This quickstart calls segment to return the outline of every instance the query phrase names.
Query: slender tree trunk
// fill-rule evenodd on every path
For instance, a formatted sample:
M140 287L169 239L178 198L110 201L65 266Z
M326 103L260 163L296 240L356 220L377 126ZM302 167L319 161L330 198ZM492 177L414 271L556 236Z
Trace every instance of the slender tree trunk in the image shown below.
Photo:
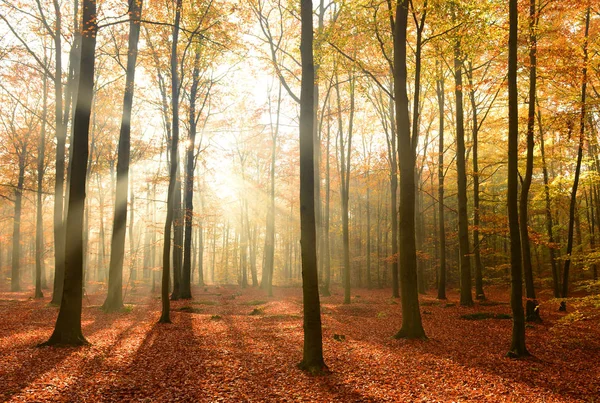
M545 213L546 217L545 222L548 239L550 245L549 250L553 283L553 294L555 298L560 298L560 282L559 269L556 261L555 246L555 242L553 234L553 221L549 185L549 178L545 155L544 138L541 116L541 112L538 107L537 119L538 121L540 141L540 149L542 165L544 185L545 207Z
M529 40L530 44L529 55L530 74L529 81L529 97L527 131L527 150L526 171L521 184L520 204L519 219L521 243L526 292L526 321L538 322L542 320L539 313L539 305L536 300L533 276L533 270L531 256L531 250L528 229L528 197L533 175L534 151L534 135L536 96L536 79L537 39L536 35L537 27L536 21L537 19L536 0L530 0L529 29Z
M416 160L414 143L412 145L409 120L409 104L407 90L407 64L406 49L408 8L409 4L408 0L404 0L396 5L396 20L394 26L394 86L396 118L398 137L398 158L400 162L400 275L400 280L402 303L402 326L395 338L425 338L425 333L422 326L417 289L417 265L415 231L415 166Z
M192 70L192 84L190 92L189 133L188 139L189 143L186 152L186 160L185 185L184 189L185 195L185 212L183 256L183 262L181 288L181 299L192 299L191 288L191 275L192 269L191 262L192 250L191 252L192 240L193 206L193 197L194 193L193 189L194 181L195 159L195 146L197 130L196 103L200 78L200 53L197 49L195 53L193 72Z
M204 278L204 221L203 217L204 205L204 200L202 192L201 194L200 180L198 180L198 190L200 194L200 213L198 223L198 285L203 286L205 285Z
M129 177L131 120L135 80L135 68L137 59L142 5L142 0L129 0L130 20L126 80L118 148L117 174L113 228L111 240L111 249L108 284L108 294L103 306L104 310L110 312L121 310L123 306L122 286L123 280L123 266L127 216L127 204Z
M371 224L370 201L370 165L367 166L366 181L367 192L366 197L366 213L367 217L366 240L366 266L367 285L368 289L372 289L371 278Z
M588 43L590 19L590 7L588 6L586 13L584 44L583 48L584 52L582 75L581 98L580 126L579 141L576 165L569 209L569 215L568 232L566 256L564 264L561 297L566 299L568 295L569 277L569 272L571 260L571 255L573 247L573 237L576 205L577 201L576 198L579 181L585 134L586 110L587 76L588 52ZM562 300L560 307L560 311L566 311L566 301Z
M92 0L84 0L82 25L84 33L82 39L81 62L79 87L74 119L72 174L70 185L70 194L66 226L68 238L65 243L70 246L66 254L68 258L65 262L64 283L60 308L54 331L50 338L44 345L64 344L69 345L79 345L87 343L82 333L81 325L83 272L83 214L85 202L86 174L91 107L93 95L95 50L97 29L96 18L96 2Z
M170 152L169 182L167 200L167 209L164 232L164 241L162 263L163 267L162 276L161 294L162 304L162 311L159 323L170 323L170 310L169 291L170 269L171 247L171 231L173 224L173 219L175 206L175 189L177 178L178 163L179 123L178 115L179 111L179 88L177 47L179 32L179 27L182 5L182 0L177 0L175 19L173 29L171 55L171 78L173 117L173 122Z
M19 160L18 166L19 166L18 182L15 191L15 198L13 224L12 249L11 289L12 292L20 291L20 262L21 248L20 244L21 240L20 237L22 202L22 197L24 185L24 180L27 150L27 140L23 139L17 153Z
M37 183L36 226L36 234L35 265L36 269L35 274L35 298L43 298L42 288L43 256L44 251L43 232L43 180L45 169L45 154L46 130L47 108L47 100L48 90L47 75L43 74L43 89L42 98L43 106L41 122L40 137L38 148L37 175Z
M347 142L344 138L344 132L342 116L341 101L338 78L336 73L336 88L338 112L338 121L340 162L341 192L340 190L342 213L342 219L344 258L344 303L348 305L351 301L350 249L349 240L349 187L351 160L350 162L352 147L352 141L354 113L354 77L349 77L350 85L350 110Z
M64 184L66 131L65 122L63 122L63 98L62 75L62 53L59 51L55 51L55 74L54 78L55 102L56 157L55 172L54 229L55 271L53 293L51 304L58 305L62 299L62 295L64 282L65 258L65 232L63 215L64 203ZM58 0L53 1L56 16L55 29L53 36L55 49L62 49L61 14Z
M456 38L454 46L454 71L456 106L456 157L458 192L458 220L460 267L460 304L463 306L472 306L473 302L471 288L471 261L470 256L471 252L469 244L468 229L467 189L465 151L464 117L463 104L462 55L460 39Z
M300 115L300 198L302 266L304 327L304 338L303 359L299 366L306 371L313 373L321 372L326 368L323 357L321 320L318 283L317 260L317 246L315 212L315 176L313 131L314 123L314 88L315 76L313 56L312 0L301 0L301 55L302 69Z
M518 210L518 90L517 86L518 16L517 0L509 0L509 15L510 29L509 33L508 80L509 122L508 153L508 170L507 203L511 250L510 254L511 274L511 305L513 316L512 338L510 350L507 354L509 357L516 358L529 355L525 342L525 320L522 302L522 262Z
M173 266L173 286L171 296L171 300L177 300L180 298L181 290L181 282L183 253L184 231L182 201L182 193L181 174L178 165L177 169L174 199L174 207L173 230L174 230L172 258Z
M437 299L446 299L446 245L444 209L444 119L444 106L445 102L444 85L444 77L443 72L439 66L439 77L436 82L436 89L438 101L439 124L438 173L438 188L439 228L439 265L438 292Z
M275 236L275 175L276 161L277 139L279 130L279 126L281 102L281 85L280 83L278 92L277 111L275 128L271 127L272 135L271 163L270 170L270 204L267 216L267 225L265 239L265 248L264 252L265 256L265 265L263 279L263 283L266 279L266 285L267 293L269 297L273 296L272 284L272 280L274 268Z
M325 203L324 226L324 241L323 239L324 247L323 259L324 277L323 286L321 291L324 296L330 296L331 268L330 229L330 190L331 186L330 177L330 157L331 135L331 125L328 117L331 116L331 111L328 103L327 139L326 148L326 172L325 195L326 199Z
M475 268L475 294L477 300L485 300L485 296L483 288L483 275L482 277L483 266L481 258L481 249L479 233L480 219L480 190L479 192L480 183L478 163L478 142L479 126L476 101L472 75L472 65L470 71L467 75L469 80L470 89L469 94L472 112L472 155L473 177L473 241Z

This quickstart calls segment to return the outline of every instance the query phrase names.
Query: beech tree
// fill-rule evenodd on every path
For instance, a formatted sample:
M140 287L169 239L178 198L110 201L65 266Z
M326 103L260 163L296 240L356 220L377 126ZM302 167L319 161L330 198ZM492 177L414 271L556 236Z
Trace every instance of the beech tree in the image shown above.
M314 166L314 145L313 138L314 114L314 78L312 0L301 0L301 55L302 73L300 103L300 198L301 232L302 266L304 326L304 339L303 358L299 365L300 368L312 373L319 373L327 368L323 358L321 316L318 284L317 261L317 253L314 186L315 177Z
M511 347L507 355L512 358L516 358L529 355L528 351L525 345L525 320L522 301L522 265L521 244L519 228L518 203L518 102L517 75L517 49L518 27L518 15L517 0L509 0L509 39L508 48L509 52L508 67L508 105L509 109L508 146L508 178L507 195L510 242L511 288L511 306L513 317L513 323Z
M73 127L74 131L73 144L72 174L70 184L66 229L68 250L65 251L65 270L64 283L60 308L54 331L49 340L42 344L46 346L55 345L80 345L88 343L82 334L81 321L83 289L83 217L85 201L86 171L88 160L88 146L90 119L93 94L94 80L96 36L98 29L96 15L96 0L83 0L82 24L81 61L77 100L74 117Z
M142 0L129 0L130 26L124 99L118 150L117 172L115 205L112 236L111 241L111 250L108 285L108 294L103 307L108 312L117 311L123 308L122 286L123 268L127 214L127 203L129 179L131 118L135 80L135 72L138 50L138 44L140 32L140 24L142 8ZM134 229L130 225L130 233Z
M398 156L400 163L400 280L402 307L402 326L395 338L425 338L425 333L422 326L417 289L417 264L415 230L415 166L416 160L414 143L418 140L411 137L408 103L407 84L407 65L406 42L409 1L405 0L396 5L394 28L394 89L395 111L398 138Z

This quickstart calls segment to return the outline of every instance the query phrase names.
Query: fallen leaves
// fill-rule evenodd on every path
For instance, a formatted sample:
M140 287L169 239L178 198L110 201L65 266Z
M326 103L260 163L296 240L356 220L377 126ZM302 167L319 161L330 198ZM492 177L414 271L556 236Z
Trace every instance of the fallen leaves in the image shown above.
M79 348L35 348L51 334L57 312L56 308L47 305L48 300L31 300L28 293L0 293L0 399L13 402L34 401L144 402L189 401L302 401L370 402L425 401L563 402L588 401L600 395L600 329L596 307L590 304L570 305L573 312L582 312L592 319L575 321L566 326L550 300L541 304L543 323L527 328L528 346L535 358L517 361L504 358L510 339L511 320L463 320L461 316L482 313L497 317L508 314L510 307L502 302L508 301L507 289L486 289L490 301L467 309L454 304L458 296L450 294L449 303L441 303L427 295L421 300L428 313L423 319L429 341L396 340L391 337L401 325L401 306L390 303L389 290L362 290L352 305L344 305L341 290L323 299L323 336L325 359L331 374L314 378L295 368L302 355L301 289L275 289L275 298L266 298L262 290L246 288L240 296L238 287L213 287L194 289L194 301L173 301L172 324L158 325L160 302L141 287L125 301L133 307L129 312L105 314L98 307L103 295L92 295L86 300L83 315L84 333L92 345ZM260 315L248 315L253 309L260 310Z

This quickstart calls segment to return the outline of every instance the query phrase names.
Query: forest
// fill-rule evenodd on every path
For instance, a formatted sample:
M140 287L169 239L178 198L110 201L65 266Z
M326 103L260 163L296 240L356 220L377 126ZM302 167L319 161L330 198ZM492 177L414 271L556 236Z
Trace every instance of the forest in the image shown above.
M600 2L591 0L0 0L0 259L0 400L9 402L250 401L365 402L598 402L600 393Z

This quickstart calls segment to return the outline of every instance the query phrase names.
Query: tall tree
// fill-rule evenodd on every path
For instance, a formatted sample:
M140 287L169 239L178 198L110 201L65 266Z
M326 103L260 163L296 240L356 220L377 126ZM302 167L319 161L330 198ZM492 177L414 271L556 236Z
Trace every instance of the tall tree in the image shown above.
M526 170L521 185L521 189L519 209L519 218L523 265L527 299L526 304L526 321L540 321L539 306L536 299L533 277L533 271L530 246L528 224L528 197L533 175L534 155L534 136L536 97L537 71L537 19L536 0L530 0L529 15L529 96L527 130L527 149Z
M64 283L60 308L54 331L50 339L42 345L81 345L87 343L82 333L81 324L83 285L83 217L85 203L86 173L88 154L88 142L91 110L94 85L95 50L97 29L96 0L83 0L81 59L77 101L75 110L73 126L74 131L73 142L72 176L69 186L70 195L68 205L66 228L68 250L65 251L65 264Z
M509 5L508 82L508 100L509 116L508 139L508 170L507 203L510 239L511 291L511 305L513 316L512 341L510 349L507 355L512 358L516 358L529 355L525 343L525 320L522 301L522 263L518 209L518 110L517 65L518 13L517 0L510 0Z
M123 309L122 283L127 215L127 204L129 177L131 120L135 79L135 70L137 58L140 32L140 24L142 8L142 0L129 0L129 12L130 16L126 76L121 124L118 147L117 174L115 197L115 205L109 269L108 288L108 294L102 308L109 313Z
M172 76L171 81L173 124L171 138L170 150L169 181L167 199L167 208L164 231L164 235L161 290L162 310L161 316L159 320L160 323L170 323L170 310L169 291L170 271L171 249L171 230L172 230L175 205L175 192L177 177L177 173L179 162L178 148L179 144L179 122L178 118L179 106L177 101L179 97L179 89L177 47L179 32L179 27L181 16L182 0L177 0L172 37L171 55L170 59Z
M355 83L355 77L349 76L350 92L350 108L349 112L347 137L345 139L344 132L340 91L338 77L336 72L336 87L338 114L339 155L340 161L340 193L342 213L343 247L344 277L343 275L344 291L344 303L348 305L351 301L350 245L349 244L349 193L353 126L354 121L355 99L354 91Z
M194 173L196 163L195 148L198 118L196 112L196 103L200 81L200 49L196 47L194 57L194 64L192 72L192 85L190 91L189 130L188 139L188 146L186 150L186 158L185 185L184 190L185 194L184 201L185 199L183 261L181 281L181 299L192 299L191 288L191 278L192 266L191 262L192 252L191 248L192 242L193 202Z
M25 136L14 129L12 134L13 138L14 150L18 160L18 178L17 185L14 190L15 200L14 205L11 264L11 291L20 291L20 277L21 235L22 205L26 166L28 155L29 136ZM31 125L28 123L29 129L31 129Z
M574 176L574 181L571 192L571 196L569 210L569 217L566 258L564 263L561 296L563 298L567 298L569 285L569 272L571 261L571 255L573 248L573 235L577 201L576 199L580 175L584 141L585 137L586 111L586 105L587 85L588 77L587 73L588 55L588 46L590 19L590 7L588 6L586 13L583 49L583 61L580 112L580 126L578 147L577 158ZM560 305L560 311L566 311L566 302L564 299Z
M263 275L261 284L262 288L266 288L268 296L273 296L272 284L274 267L275 241L275 176L276 160L277 140L279 132L280 121L281 103L282 99L281 95L282 89L281 83L278 84L278 92L276 114L276 120L275 125L273 125L271 113L269 113L270 118L271 148L270 175L270 184L269 195L270 201L267 218L264 253L265 255L265 264L263 270ZM271 111L271 101L269 96L269 112Z
M471 253L469 244L468 225L467 198L467 187L465 137L464 122L463 93L463 81L462 77L463 61L463 55L461 49L461 39L456 37L454 43L454 75L456 107L456 159L458 191L458 229L459 251L460 279L460 304L464 306L469 306L473 305L471 285ZM456 6L453 2L453 17L455 17Z
M41 121L40 138L38 148L37 173L36 216L36 238L35 263L36 267L35 274L35 298L43 298L42 287L43 255L43 178L45 170L45 162L46 130L47 108L48 80L47 74L43 73L43 84L42 98L43 106Z
M54 30L46 24L47 29L54 41L55 57L54 89L55 97L55 119L56 141L55 183L54 206L54 239L55 261L55 269L53 293L51 303L55 304L59 304L62 299L63 288L65 272L65 232L63 212L64 206L64 187L66 130L66 122L63 121L63 95L62 72L62 30L62 26L60 6L57 0L53 0L55 12L55 23Z
M446 241L445 228L444 205L444 114L444 106L445 102L444 85L444 74L440 63L436 61L436 65L438 77L436 81L436 91L438 102L439 125L438 154L438 194L439 224L439 266L438 289L437 299L446 299Z
M425 338L425 334L422 324L417 291L417 264L415 230L415 194L416 190L415 179L416 149L414 145L417 139L411 136L407 87L407 27L409 0L403 0L396 5L394 28L394 71L393 69L395 107L398 138L398 155L400 163L400 280L402 307L402 326L395 338Z
M314 85L315 77L313 51L313 39L312 0L301 0L301 59L302 71L300 105L300 206L303 297L303 309L304 339L303 358L299 365L301 369L314 373L322 372L326 367L323 357L321 317L318 285L316 228L315 215L315 185L313 129L314 125Z

